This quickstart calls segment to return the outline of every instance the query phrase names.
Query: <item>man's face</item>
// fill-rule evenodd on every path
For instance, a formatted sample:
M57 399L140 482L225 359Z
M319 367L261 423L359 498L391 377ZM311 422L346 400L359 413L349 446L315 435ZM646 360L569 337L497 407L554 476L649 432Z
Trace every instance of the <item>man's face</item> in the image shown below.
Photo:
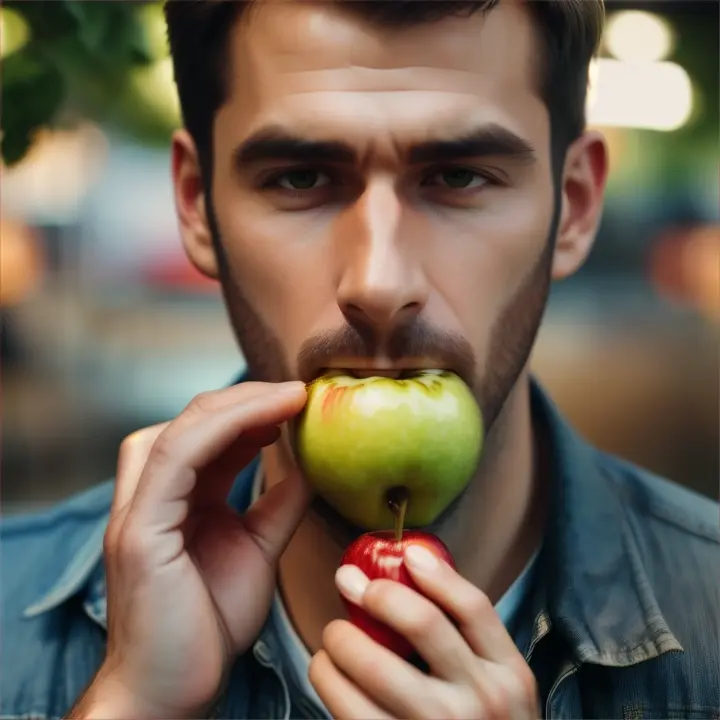
M504 3L487 15L449 19L400 31L374 29L336 4L268 1L259 3L231 32L228 98L215 117L211 213L222 255L220 274L229 311L252 374L259 380L309 379L327 366L363 371L415 367L448 367L459 372L474 389L489 425L493 421L527 360L545 303L552 259L551 235L555 213L548 112L537 92L532 66L536 43L530 19L517 5Z

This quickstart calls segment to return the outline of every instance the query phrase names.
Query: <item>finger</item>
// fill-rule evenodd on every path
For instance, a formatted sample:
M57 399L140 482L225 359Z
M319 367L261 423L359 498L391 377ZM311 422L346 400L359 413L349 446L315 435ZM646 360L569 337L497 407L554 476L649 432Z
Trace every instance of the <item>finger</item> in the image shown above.
M280 429L276 425L246 431L229 449L202 471L192 500L199 510L216 505L225 505L232 487L237 479L238 474L257 454L260 448L270 445L277 441L281 433Z
M487 716L509 718L516 720L535 720L542 716L539 706L539 699L535 677L527 664L508 667L500 664L484 661L481 665L476 680L475 693Z
M336 668L377 704L391 712L393 717L404 718L434 717L439 718L448 717L447 684L425 674L373 640L364 632L347 621L340 620L330 623L325 629L323 635L323 646Z
M170 422L164 422L136 431L125 438L121 444L119 452L113 501L111 507L111 517L119 514L122 509L127 507L135 492L139 479L148 457L151 449L157 438L168 426Z
M448 565L420 546L411 546L406 551L404 559L407 567L417 585L424 594L457 621L459 630L475 654L487 660L498 663L515 662L522 658L516 646L487 596Z
M388 720L391 716L374 702L345 676L335 665L325 651L321 650L312 659L309 671L309 678L316 691L330 713L331 717L340 720L355 718L365 720Z
M299 473L294 473L289 477L267 490L250 508L242 519L244 527L261 551L268 564L274 565L284 551L308 508L312 493L307 483Z
M433 603L408 586L394 581L382 579L371 581L360 595L356 594L362 583L359 567L344 565L336 573L336 584L341 593L349 600L358 604L372 616L405 637L425 660L435 675L451 682L467 680L476 661L474 654L459 632L446 615Z
M163 422L137 431L126 437L120 447L116 477L116 487L110 516L117 515L121 508L126 508L134 495L143 469L153 446L158 437L172 424L175 428L196 422L200 413L218 410L266 393L280 386L258 383L248 382L234 386L197 395L180 416L171 422Z
M245 382L216 390L203 392L195 396L183 411L182 415L206 414L238 403L245 402L255 397L281 389L285 386L292 386L300 384L296 382L280 383Z
M206 413L194 424L182 431L171 423L160 435L154 444L140 478L130 511L135 521L144 526L153 526L158 533L173 529L183 522L188 512L188 500L195 487L199 472L219 457L248 430L266 426L275 426L295 416L306 402L306 392L303 384L285 385L285 390L273 390L244 402Z

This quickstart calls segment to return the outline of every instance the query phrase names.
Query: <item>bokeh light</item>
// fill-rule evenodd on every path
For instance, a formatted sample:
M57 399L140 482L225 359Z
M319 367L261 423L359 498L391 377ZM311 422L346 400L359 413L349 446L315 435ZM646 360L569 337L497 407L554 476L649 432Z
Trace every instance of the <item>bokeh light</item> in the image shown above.
M670 54L674 45L674 38L672 30L666 20L654 14L638 10L618 12L609 17L605 35L605 43L608 50L618 60L651 62L666 59Z

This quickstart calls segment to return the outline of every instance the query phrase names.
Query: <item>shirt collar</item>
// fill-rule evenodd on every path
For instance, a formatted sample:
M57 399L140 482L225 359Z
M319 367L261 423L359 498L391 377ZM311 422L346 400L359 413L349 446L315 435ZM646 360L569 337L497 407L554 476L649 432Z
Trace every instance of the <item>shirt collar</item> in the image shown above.
M563 634L575 650L580 661L612 666L628 665L682 648L666 623L653 592L623 508L620 493L602 460L601 454L580 438L564 420L559 411L533 379L531 398L534 418L548 429L554 472L554 494L548 528L539 560L544 578L533 615ZM57 608L75 595L83 594L85 611L94 620L106 628L106 585L102 557L104 532L109 519L106 515L97 524L81 549L59 573L50 590L25 610L25 617L33 617ZM241 509L249 504L258 462L258 458L239 475L231 494L230 503ZM235 383L247 378L240 376Z
M670 629L659 606L623 505L622 483L611 471L608 457L583 440L564 420L558 409L537 383L532 382L531 393L533 416L548 432L553 472L553 495L550 505L550 517L540 557L542 582L538 584L533 615L548 630L552 627L563 635L576 654L578 661L617 667L632 665L670 651L682 651L682 647Z
M24 617L31 618L42 614L58 607L79 593L100 589L100 584L90 582L95 579L103 585L102 589L104 593L104 568L102 567L103 541L109 517L109 513L98 520L92 529L88 538L77 553L73 556L68 564L62 568L52 584L51 589L24 610Z

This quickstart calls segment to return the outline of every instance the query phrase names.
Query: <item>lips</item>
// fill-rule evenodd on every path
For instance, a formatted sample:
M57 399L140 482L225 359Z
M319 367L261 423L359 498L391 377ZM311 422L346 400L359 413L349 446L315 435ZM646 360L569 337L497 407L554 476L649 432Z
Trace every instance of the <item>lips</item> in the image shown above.
M354 369L350 368L346 370L346 372L356 378L366 378L376 376L398 379L405 371L394 369Z
M349 375L356 378L384 377L398 379L410 378L421 372L426 373L435 373L439 374L449 369L439 368L419 367L391 368L379 368L375 367L365 368L321 368L315 377L328 374L335 375Z

